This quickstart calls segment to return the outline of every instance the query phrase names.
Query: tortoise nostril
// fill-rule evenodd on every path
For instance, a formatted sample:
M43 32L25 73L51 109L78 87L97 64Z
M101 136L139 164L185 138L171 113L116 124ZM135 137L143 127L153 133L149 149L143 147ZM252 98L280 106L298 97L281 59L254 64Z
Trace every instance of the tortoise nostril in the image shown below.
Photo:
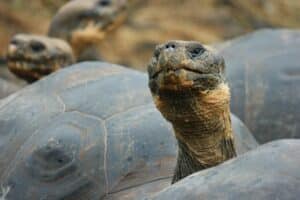
M172 42L169 43L165 45L165 49L175 49L176 48L176 44Z

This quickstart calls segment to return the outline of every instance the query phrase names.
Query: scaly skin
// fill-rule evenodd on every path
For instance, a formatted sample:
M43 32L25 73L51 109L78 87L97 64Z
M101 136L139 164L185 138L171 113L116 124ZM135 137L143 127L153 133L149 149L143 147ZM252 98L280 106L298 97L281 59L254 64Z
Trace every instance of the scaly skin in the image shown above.
M149 77L149 86L151 90L155 104L165 118L172 123L179 148L177 163L173 179L173 183L197 171L218 165L223 162L236 156L233 134L231 126L229 102L230 104L230 92L224 76L224 70L225 66L223 58L197 42L171 41L165 44L159 45L155 50L154 55L148 67Z
M103 40L107 33L109 33L123 23L127 15L128 0L89 0L85 1L79 0L74 0L63 6L53 18L49 29L48 36L59 38L68 41L73 49L76 57L78 61L87 60L98 60L99 56L95 44Z
M74 58L73 53L71 48L65 41L58 39L51 38L47 37L34 35L19 34L13 37L8 48L7 55L7 62L9 70L19 77L25 80L30 83L35 81L59 69L74 63Z

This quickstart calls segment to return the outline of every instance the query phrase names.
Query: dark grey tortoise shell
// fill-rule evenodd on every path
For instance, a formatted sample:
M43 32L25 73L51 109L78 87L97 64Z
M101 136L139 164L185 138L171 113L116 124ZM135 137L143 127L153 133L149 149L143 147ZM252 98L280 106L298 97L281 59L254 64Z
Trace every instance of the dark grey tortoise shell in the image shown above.
M230 84L232 97L231 100L231 111L237 115L246 125L254 135L257 140L262 143L276 139L285 138L300 138L300 106L299 108L300 97L300 31L285 30L283 29L276 30L266 29L249 34L216 46L225 59L227 76Z
M152 198L146 198L149 200L183 200L210 200L214 199L231 200L275 200L273 199L296 200L300 198L300 175L299 171L300 161L300 139L286 139L272 142L261 146L254 150L236 158L226 162L216 167L196 173L169 187Z
M172 176L177 152L175 140L172 135L172 129L155 108L147 86L147 78L146 74L107 63L95 62L77 64L72 67L64 69L0 101L0 181L4 191L10 190L5 196L6 200L31 199L101 199L139 199L160 190L170 184L170 177ZM236 136L238 153L242 153L256 147L257 144L247 129L236 117L232 116L233 126Z

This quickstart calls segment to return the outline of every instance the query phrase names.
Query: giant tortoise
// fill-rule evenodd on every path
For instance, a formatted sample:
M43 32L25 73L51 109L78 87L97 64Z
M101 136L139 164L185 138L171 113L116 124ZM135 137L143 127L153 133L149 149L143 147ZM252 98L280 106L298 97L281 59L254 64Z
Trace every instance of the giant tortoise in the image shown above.
M7 56L7 63L9 70L19 77L31 83L59 69L70 65L75 62L72 50L68 43L63 40L58 39L45 36L26 34L17 34L12 38L8 47Z
M155 108L147 84L147 78L146 74L111 64L98 62L90 62L77 64L69 68L65 68L0 101L0 185L2 189L2 197L7 200L30 199L73 199L140 199L162 189L170 184L176 159L176 143L172 135L172 129ZM232 123L237 153L240 154L257 146L256 142L241 121L232 115Z
M297 167L300 163L300 157L297 152L300 148L300 140L275 142L241 157L221 166L217 165L236 156L234 144L234 136L231 127L229 103L230 99L230 92L224 76L225 65L223 58L198 42L180 41L171 41L157 47L148 68L149 80L149 85L156 106L165 118L172 124L178 144L177 164L173 177L172 183L179 182L169 187L155 197L156 200L181 199L192 200L201 199L205 200L214 199L226 199L230 200L247 199L262 199L266 200L279 199L297 199L300 194L300 174ZM211 170L205 170L201 173L193 175L180 181L182 178L212 166Z

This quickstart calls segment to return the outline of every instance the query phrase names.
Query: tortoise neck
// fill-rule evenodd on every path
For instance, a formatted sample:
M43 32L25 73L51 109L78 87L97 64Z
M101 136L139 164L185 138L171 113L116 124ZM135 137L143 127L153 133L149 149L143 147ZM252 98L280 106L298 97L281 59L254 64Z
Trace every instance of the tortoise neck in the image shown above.
M75 50L76 60L77 62L88 61L97 61L101 60L101 58L98 47L96 44L91 44L87 45L83 45L79 47Z
M223 162L236 156L236 154L234 144L232 139L228 140L225 139L221 141L220 140L217 148L213 148L209 147L206 149L203 147L201 147L204 152L212 150L211 154L215 154L216 153L220 154L220 156L217 160L214 155L209 157L212 159L210 160L205 157L210 155L204 153L196 155L192 153L191 152L189 148L185 143L178 140L178 151L177 162L172 180L172 184L186 177L187 176L199 171L205 169L215 166Z
M178 143L179 147L176 170L173 179L173 183L197 171L215 166L227 160L236 156L233 135L231 125L229 102L230 100L230 94L228 86L222 83L219 87L213 90L204 92L193 92L192 95L184 95L184 97L172 98L160 100L161 102L159 108L167 119L172 123Z
M180 129L180 131L174 127L176 136L178 143L178 151L177 162L173 178L172 183L174 183L189 175L198 171L212 167L217 165L236 156L236 151L234 145L234 140L232 134L230 123L230 114L227 118L219 119L220 123L213 123L212 128L205 128L205 132L206 133L202 134L201 127L197 127L193 124L191 128L195 127L195 132L189 130L185 132L184 129ZM207 124L214 121L207 120ZM211 134L205 134L210 131L211 129Z

